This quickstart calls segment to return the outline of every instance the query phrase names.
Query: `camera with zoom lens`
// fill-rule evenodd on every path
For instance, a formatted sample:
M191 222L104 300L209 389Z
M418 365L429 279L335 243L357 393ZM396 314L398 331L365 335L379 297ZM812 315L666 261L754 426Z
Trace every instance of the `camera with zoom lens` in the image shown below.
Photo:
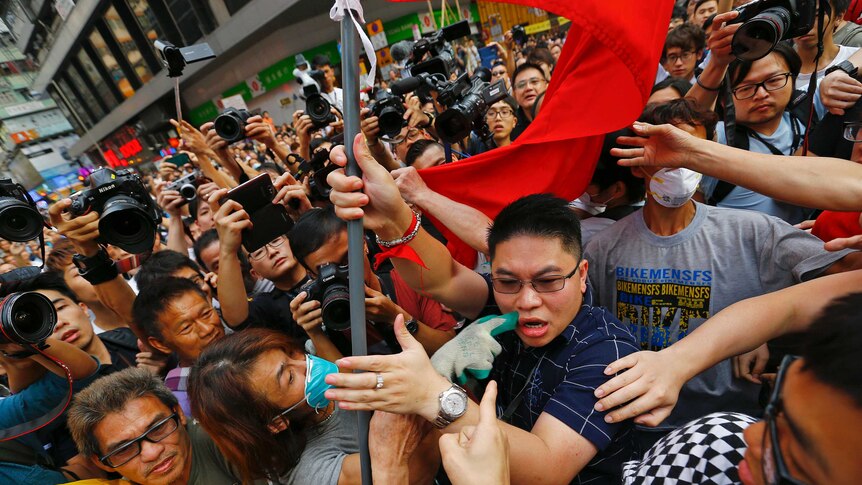
M445 27L430 36L420 39L413 44L407 66L410 70L411 76L417 76L422 73L433 74L441 74L448 80L450 73L457 71L457 62L453 51L448 42L471 35L469 21L463 20ZM431 58L425 58L430 54Z
M378 117L378 124L381 134L389 138L393 138L400 134L402 128L407 124L404 116L406 112L402 98L393 94L386 90L382 89L378 89L374 96L374 100L368 106L371 111L372 115Z
M8 295L0 300L0 344L14 343L24 345L41 345L53 333L57 320L57 316L54 306L46 296L35 292L16 292Z
M318 267L318 277L302 286L300 291L305 291L309 297L305 301L315 300L321 302L321 307L323 323L327 328L337 331L347 330L350 326L349 292L348 287L348 269L346 265L341 266L334 263L328 263Z
M16 242L26 242L37 238L42 232L44 225L44 220L24 187L8 178L0 179L0 238Z
M160 212L138 175L130 170L121 170L116 172L107 168L101 168L92 173L88 179L90 188L80 193L75 197L69 211L74 218L95 210L100 214L98 227L100 235L100 242L114 245L132 254L137 254L151 251L155 240L156 229L161 220Z
M322 71L302 71L297 68L292 72L302 86L303 92L302 96L306 103L306 107L305 114L309 115L315 128L323 128L337 121L337 117L331 112L332 104L322 95L320 86L322 82L323 75Z
M735 9L740 14L728 24L743 23L732 38L731 47L732 53L739 59L746 61L753 61L764 57L770 53L780 41L802 36L810 32L815 24L818 0L756 0Z
M500 80L493 84L488 83L489 77L488 72L477 72L471 79L464 74L438 93L438 100L448 108L437 117L435 124L435 129L441 140L450 143L456 143L471 135L471 131L476 131L483 140L488 141L493 137L485 122L485 116L489 108L494 104L506 98L508 94L504 80Z
M232 107L227 109L214 120L214 128L217 134L229 144L245 139L245 129L248 119L253 115L244 109L237 109Z
M339 168L336 164L328 163L330 153L328 149L321 148L314 153L310 160L306 160L296 154L292 153L289 156L291 163L299 164L294 176L298 182L302 182L308 177L309 192L308 196L311 201L329 201L329 196L332 189L326 180L328 174ZM299 207L292 207L296 209Z
M178 191L186 201L182 205L183 205L197 198L197 189L201 184L203 180L203 176L199 170L195 170L191 173L190 173L166 186L165 185L165 190L171 190Z

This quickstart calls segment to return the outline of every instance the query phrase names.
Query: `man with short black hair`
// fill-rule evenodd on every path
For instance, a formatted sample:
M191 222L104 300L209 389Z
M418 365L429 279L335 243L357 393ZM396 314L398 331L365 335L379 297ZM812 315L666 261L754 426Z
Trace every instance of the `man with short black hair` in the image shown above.
M840 45L851 47L862 47L862 26L850 20L845 19L844 16L849 8L850 0L833 0L835 15L833 42Z
M689 23L685 23L671 30L667 35L661 59L662 66L669 76L676 77L687 80L693 84L699 71L697 65L703 54L706 42L705 34L700 26Z
M336 86L337 80L334 69L328 56L320 54L312 58L312 69L322 71L324 75L324 83L321 87L321 94L329 101L332 106L336 107L339 111L343 112L343 93L342 89Z
M547 89L549 80L546 76L545 71L538 65L525 62L518 66L512 74L512 83L513 95L519 107L517 111L517 122L515 127L511 134L512 142L526 129L535 117L534 107L539 96L545 93Z
M695 4L692 23L704 29L704 24L707 19L718 12L718 0L698 0Z
M222 456L214 443L195 420L189 420L173 394L158 378L140 370L129 369L99 379L77 395L68 413L68 425L80 453L97 467L109 473L118 473L134 483L152 485L190 484L195 485L235 485L240 483L230 465Z

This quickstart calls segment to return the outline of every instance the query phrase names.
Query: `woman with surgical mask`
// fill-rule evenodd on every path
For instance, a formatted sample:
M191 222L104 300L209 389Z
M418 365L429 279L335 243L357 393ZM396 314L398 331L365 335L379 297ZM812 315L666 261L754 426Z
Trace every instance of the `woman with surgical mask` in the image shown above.
M275 483L305 484L336 483L340 485L361 483L355 418L324 397L324 392L330 388L324 381L326 375L339 372L334 363L304 352L301 346L281 332L263 329L249 329L225 337L209 346L201 355L191 372L189 388L194 414L225 456L248 484L255 480L269 480ZM374 416L368 433L375 477L386 476L388 481L409 477L411 483L432 476L440 462L436 453L436 436L428 435L422 419L381 413ZM378 378L378 386L386 385Z

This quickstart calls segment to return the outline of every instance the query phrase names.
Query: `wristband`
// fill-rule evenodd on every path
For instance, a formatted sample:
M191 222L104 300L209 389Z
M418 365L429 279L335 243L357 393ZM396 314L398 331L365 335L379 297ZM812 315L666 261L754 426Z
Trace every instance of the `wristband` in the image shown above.
M424 111L423 114L425 114L428 118L428 123L420 127L423 128L427 128L433 126L436 118L435 117L431 112Z
M852 78L857 79L858 72L858 68L852 64L849 60L845 60L838 64L827 69L824 74L824 77L837 70L841 70L847 74Z
M703 85L698 75L698 77L696 77L696 81L697 85L701 87L702 89L713 92L717 92L720 91L720 86L718 87L712 88L714 87L709 87L704 84Z
M96 255L89 257L78 254L73 255L73 262L78 269L79 274L92 285L98 285L115 279L119 274L116 264L108 255L104 248L100 248L99 252Z
M405 326L407 330L411 335L415 335L418 331L419 330L419 326L418 322L415 318L411 318L405 322Z

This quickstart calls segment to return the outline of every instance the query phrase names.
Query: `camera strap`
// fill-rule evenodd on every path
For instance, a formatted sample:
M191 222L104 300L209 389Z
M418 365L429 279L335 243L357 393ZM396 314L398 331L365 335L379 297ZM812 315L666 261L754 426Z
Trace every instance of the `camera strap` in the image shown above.
M66 376L68 384L68 393L65 399L63 399L53 408L43 415L29 421L4 429L0 429L0 441L6 441L15 439L43 428L54 421L63 414L71 402L73 395L73 388L74 380L70 370L66 364L59 360L45 353L42 349L35 345L31 345L32 350L40 354L53 362L62 368Z
M823 36L825 33L825 9L832 6L825 0L819 0L817 8L817 52L814 59L814 67L809 81L808 92L810 97L808 118L806 124L806 131L802 145L802 156L807 156L809 148L809 141L811 129L813 123L815 110L814 102L815 92L817 87L818 69L819 62L823 53Z

